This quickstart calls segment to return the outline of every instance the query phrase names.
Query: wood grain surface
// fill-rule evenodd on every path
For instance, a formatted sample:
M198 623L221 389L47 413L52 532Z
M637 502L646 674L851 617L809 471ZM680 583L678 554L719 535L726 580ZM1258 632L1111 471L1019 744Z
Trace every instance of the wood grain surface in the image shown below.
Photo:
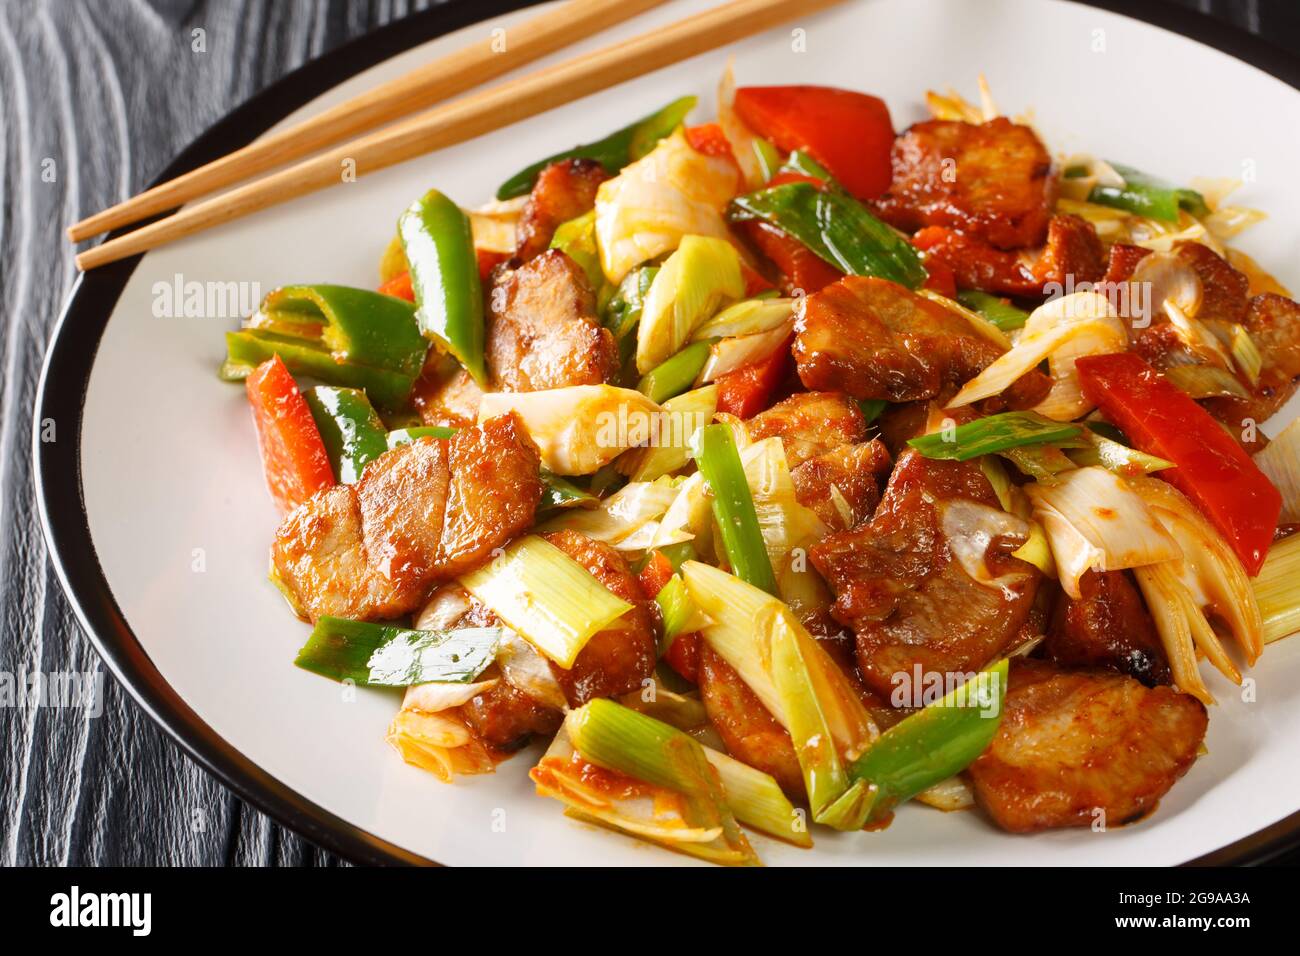
M33 497L30 417L45 342L75 277L72 248L61 236L67 224L139 191L193 138L238 103L310 58L436 0L0 0L0 344L0 681L22 681L34 674L102 673L97 656L73 618L44 550ZM181 753L106 674L98 717L88 709L5 705L0 682L0 865L336 865L340 862L235 798ZM1203 10L1300 51L1294 0L1179 0L1186 7ZM203 30L205 52L194 51L194 30Z

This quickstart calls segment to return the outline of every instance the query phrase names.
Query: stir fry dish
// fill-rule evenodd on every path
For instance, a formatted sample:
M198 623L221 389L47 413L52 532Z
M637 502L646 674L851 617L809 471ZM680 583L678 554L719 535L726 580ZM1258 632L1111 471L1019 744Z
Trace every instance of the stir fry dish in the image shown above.
M433 189L399 213L375 290L324 284L278 288L228 341L222 377L246 385L269 490L285 515L271 542L271 580L310 629L295 664L331 680L403 691L386 738L405 761L450 784L473 773L523 772L571 818L723 865L759 863L750 833L810 848L818 831L859 831L864 850L904 802L976 814L1012 834L1068 827L1115 828L1145 818L1201 754L1216 692L1225 707L1268 645L1300 627L1300 426L1273 422L1300 377L1300 304L1231 240L1263 215L1226 201L1236 183L1201 179L1187 189L1095 155L1054 156L1029 121L1000 116L982 80L979 106L951 93L927 95L932 117L897 133L885 102L860 92L812 86L736 88L727 69L714 122L692 122L695 97L682 98L604 138L543 159L507 179L492 202L470 209Z

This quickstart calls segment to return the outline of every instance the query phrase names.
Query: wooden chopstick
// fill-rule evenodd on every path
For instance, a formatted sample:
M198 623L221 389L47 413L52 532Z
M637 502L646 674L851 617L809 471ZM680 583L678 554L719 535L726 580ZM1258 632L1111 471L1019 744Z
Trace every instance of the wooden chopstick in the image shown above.
M571 0L563 5L510 28L503 36L487 37L377 87L290 128L269 135L252 144L69 226L67 236L74 242L147 218L251 177L464 92L663 3L665 0Z
M75 261L83 271L147 250L340 182L345 168L359 176L483 134L780 24L800 15L810 14L838 4L842 0L734 0L633 39L607 47L439 106L220 195L81 253Z

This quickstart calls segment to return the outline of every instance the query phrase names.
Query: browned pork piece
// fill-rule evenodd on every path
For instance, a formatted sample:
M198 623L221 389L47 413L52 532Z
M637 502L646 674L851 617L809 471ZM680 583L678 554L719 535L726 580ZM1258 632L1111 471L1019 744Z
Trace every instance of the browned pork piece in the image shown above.
M928 225L948 227L1004 250L1041 245L1050 213L1054 187L1050 157L1033 130L1001 117L981 124L942 120L919 122L898 136L892 149L892 182L887 192L874 204L882 219L910 233Z
M524 392L603 383L618 374L618 349L611 333L597 322L595 297L581 268L563 252L551 249L515 269L499 271L490 295L486 320L486 360L492 390Z
M883 279L851 276L832 284L807 299L796 323L796 336L793 351L801 380L807 389L840 391L859 399L883 399L894 402L934 398L947 388L955 388L980 372L1000 354L998 347L977 333L964 318L896 284Z
M830 451L846 443L859 442L866 436L867 424L857 403L838 392L811 392L795 394L745 421L747 432L754 441L775 436L781 438L788 465L793 469L810 458Z
M879 440L842 446L807 460L791 471L797 501L812 510L833 530L847 530L868 519L879 501L878 479L880 475L888 473L892 460L885 446Z
M979 803L1000 827L1013 832L1032 832L1053 828L1092 825L1098 821L1111 828L1146 816L1195 759L1207 727L1206 709L1199 701L1170 687L1147 688L1132 678L1111 672L1067 671L1042 661L1014 660L1000 727L991 745L968 771Z
M439 355L431 348L429 358L412 394L412 400L424 424L453 427L463 427L473 425L477 418L482 392L472 376L451 357Z
M515 260L519 263L526 262L546 252L559 225L583 215L594 208L597 189L609 177L600 162L590 159L575 158L551 163L540 172L523 210L517 227Z
M926 262L937 261L951 269L959 287L1012 296L1040 296L1048 283L1056 283L1063 288L1069 279L1072 283L1095 282L1103 278L1107 263L1105 250L1092 224L1074 215L1055 215L1050 219L1045 246L1031 250L1006 251L952 228L933 226L920 230L913 238L914 245L923 250Z
M731 755L751 766L770 774L787 794L802 799L806 793L799 763L789 733L764 706L735 670L715 651L703 642L700 651L699 682L700 692L710 721L721 737Z
M929 460L909 448L901 455L871 521L855 529L831 534L809 550L812 562L835 592L834 617L855 630L858 667L868 688L886 698L919 667L924 675L973 672L1009 650L1018 638L1032 607L1041 575L1032 566L1008 555L1024 540L995 536L984 554L987 569L999 579L990 585L974 580L954 557L942 527L940 507L967 501L998 509L998 501L977 463Z
M657 655L654 620L650 604L623 556L612 548L569 529L547 534L545 538L592 573L609 590L632 605L633 609L609 628L594 635L579 653L568 671L551 662L549 667L568 706L577 707L599 697L613 697L639 690L653 672ZM461 712L481 739L498 750L509 751L524 745L532 734L554 733L564 715L555 702L540 701L504 680L470 701ZM437 623L442 627L496 626L499 622L494 614L466 593L460 594L466 610L458 617Z
M1257 424L1265 421L1278 411L1295 392L1300 371L1300 305L1285 296L1269 292L1250 297L1248 277L1201 243L1182 241L1174 245L1173 256L1193 269L1200 283L1202 298L1194 317L1213 332L1227 337L1235 323L1244 326L1263 359L1257 382L1252 383L1241 373L1236 376L1249 397L1213 397L1204 399L1205 408L1242 440L1243 427L1248 420ZM1149 327L1134 330L1134 349L1157 369L1166 370L1207 361L1184 343L1158 303L1153 303ZM1128 281L1148 250L1116 243L1111 249L1106 279L1112 282ZM1248 447L1255 443L1243 440Z
M1170 673L1164 650L1152 619L1135 585L1124 571L1088 571L1079 581L1081 597L1076 600L1062 594L1057 601L1050 627L1042 646L1046 656L1062 665L1109 668L1130 675L1150 686L1170 683Z
M318 493L288 515L277 531L271 554L278 580L311 620L327 615L359 620L386 620L417 610L433 584L464 572L484 562L492 552L531 525L542 490L539 453L513 413L460 431L451 439L424 438L383 455L368 466L356 484L335 486Z

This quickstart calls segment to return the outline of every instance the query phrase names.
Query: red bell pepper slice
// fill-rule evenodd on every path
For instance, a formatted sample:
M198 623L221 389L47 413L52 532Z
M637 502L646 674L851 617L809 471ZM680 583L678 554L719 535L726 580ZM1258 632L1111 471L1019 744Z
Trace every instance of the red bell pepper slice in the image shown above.
M698 152L714 157L730 159L734 162L735 158L730 143L719 123L709 123L685 128L685 136L689 145Z
M1079 358L1076 363L1083 393L1143 451L1172 461L1176 467L1158 473L1190 498L1224 536L1252 577L1258 574L1273 539L1282 505L1280 493L1240 446L1203 408L1133 352Z
M684 632L675 638L664 656L664 661L680 675L693 683L698 683L698 666L700 651L700 636L698 632ZM639 582L648 599L654 599L675 573L672 564L661 551L652 551L648 561L639 574Z
M769 406L774 393L787 374L793 362L790 349L790 342L786 341L769 356L720 376L716 381L718 389L718 411L734 415L743 419L751 417Z
M773 262L788 281L789 288L810 295L843 278L843 274L818 256L797 240L768 223L757 221L751 221L742 224L747 235L765 256Z
M283 511L289 511L317 492L336 484L327 451L309 407L284 363L277 355L259 365L246 379L246 388L253 414L268 489Z
M775 287L767 278L741 261L741 271L745 284L745 298L752 298L764 292L774 289Z
M894 140L894 132L887 105L875 96L828 87L797 85L793 86L743 87L736 91L734 107L739 116L755 133L768 139L782 151L804 150L828 169L847 190L861 200L873 199L884 193L892 179L891 153Z
M410 302L416 302L410 272L406 271L394 276L379 286L377 290L379 293L403 299Z

